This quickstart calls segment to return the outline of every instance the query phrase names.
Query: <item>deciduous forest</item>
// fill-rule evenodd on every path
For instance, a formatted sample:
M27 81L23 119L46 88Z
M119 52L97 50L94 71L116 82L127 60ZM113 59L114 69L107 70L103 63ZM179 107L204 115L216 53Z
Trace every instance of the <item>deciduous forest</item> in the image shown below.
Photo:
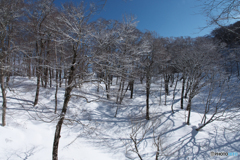
M138 159L142 160L179 159L211 159L212 152L216 153L229 154L218 158L239 158L240 148L239 122L240 114L240 70L240 40L240 21L224 26L221 21L232 18L239 13L239 1L223 0L218 3L214 1L206 1L204 11L212 20L210 25L217 24L216 28L208 35L194 38L188 37L162 37L155 32L147 30L143 32L137 29L137 19L130 15L125 15L121 21L100 19L92 20L96 13L104 7L105 1L95 4L81 2L77 5L72 3L64 3L60 8L54 4L54 0L0 0L0 70L1 96L0 159L16 160L25 159L50 159L54 160L81 159L90 159L84 155L90 155L98 159ZM214 7L218 7L223 10L216 18L210 14Z

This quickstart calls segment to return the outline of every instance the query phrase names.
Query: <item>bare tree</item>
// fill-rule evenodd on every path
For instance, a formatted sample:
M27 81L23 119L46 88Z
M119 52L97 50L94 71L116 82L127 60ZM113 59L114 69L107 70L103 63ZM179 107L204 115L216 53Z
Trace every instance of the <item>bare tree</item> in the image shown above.
M184 42L178 41L181 43L183 42L187 45L186 48L188 50L184 50L184 52L179 52L179 56L178 57L175 61L175 66L179 68L180 71L183 71L183 74L184 78L188 78L188 82L189 84L187 88L188 92L189 92L188 99L187 109L188 111L188 117L187 124L190 124L190 117L192 100L196 95L200 93L201 89L208 83L208 79L207 76L209 71L217 68L216 63L217 65L217 61L221 58L217 58L218 56L216 47L212 41L212 40L205 38L199 38L201 37L194 39L190 39ZM183 90L181 95L183 96Z
M134 79L138 76L136 71L139 66L139 60L143 54L145 54L147 47L147 43L140 40L142 33L136 29L136 22L134 16L125 16L122 24L116 21L112 21L98 20L98 22L93 24L95 28L96 32L91 36L94 38L93 43L97 45L95 45L95 59L99 59L99 63L94 64L94 69L97 73L97 74L105 83L107 95L107 98L110 99L110 95L116 97L116 102L119 106L121 104L129 88L131 91L130 98L133 98L133 93ZM109 89L112 83L113 75L119 79L118 88L116 92L113 92ZM117 115L118 107L117 105L115 116Z
M61 34L63 39L59 40L64 42L64 50L66 50L68 54L71 53L66 59L68 73L67 74L67 83L65 87L65 92L64 101L61 113L58 122L56 126L55 135L53 145L52 160L58 160L58 147L60 138L61 130L66 114L68 108L68 104L70 100L72 90L80 83L82 83L86 77L85 77L88 73L89 62L88 59L88 39L90 31L89 32L88 23L89 19L93 13L94 13L95 9L90 7L88 11L85 7L85 5L82 1L82 3L76 6L70 3L63 4L63 8L58 18L58 20L61 25L51 29Z
M42 72L44 68L43 66L44 62L44 58L43 58L45 54L49 54L49 35L47 31L47 28L45 27L48 16L52 13L53 1L55 0L44 0L42 1L38 0L33 2L31 1L27 1L26 5L28 6L26 12L25 10L25 15L27 18L27 27L29 28L25 29L30 33L28 34L34 37L31 48L33 55L32 59L33 57L36 61L36 64L35 69L36 67L37 82L36 93L34 102L34 106L38 104L38 100L40 87L40 83L42 76Z
M117 104L121 104L125 95L125 94L128 89L130 83L128 82L132 82L134 78L136 75L134 71L136 68L136 62L137 64L140 57L140 56L145 50L145 45L140 46L138 41L141 33L136 29L137 22L134 16L126 16L123 21L118 30L118 32L119 36L117 40L118 44L117 47L118 51L116 55L117 63L117 74L119 78L121 78L119 85L119 90L118 88L116 102Z
M3 0L1 1L0 2L0 51L0 77L2 96L3 101L2 108L3 106L2 113L2 126L6 126L6 111L7 107L6 90L6 84L5 79L7 75L11 72L12 67L9 62L10 57L15 57L13 56L17 51L15 50L20 49L15 45L16 41L14 40L14 36L16 39L17 26L16 28L17 22L21 16L22 13L21 10L24 6L21 0L14 1L12 0ZM9 81L9 77L8 76L7 81L8 82Z
M141 66L144 70L144 72L146 79L146 119L149 120L150 118L149 114L149 110L150 106L149 107L150 92L151 88L152 78L157 71L159 65L160 67L162 58L163 52L162 54L163 50L161 46L161 39L153 32L146 32L141 40L145 42L143 43L149 43L146 45L150 46L148 48L142 56L141 60L142 58Z
M98 79L99 77L98 88L99 91L99 84L101 81L105 82L105 88L107 95L107 99L110 99L110 90L112 82L112 80L114 73L116 76L115 70L117 58L116 60L116 50L117 40L119 36L119 34L117 34L117 30L119 27L120 23L116 21L109 21L101 19L98 20L98 21L91 24L92 28L94 28L94 34L93 32L91 36L92 38L92 42L94 45L94 50L93 50L95 57L98 61L98 63L94 63L93 65L94 72L96 72Z
M223 21L224 22L232 20L237 20L240 18L239 15L239 7L240 5L238 0L198 0L202 2L203 12L211 21L209 21L210 23L210 25L215 24L221 25Z
M218 73L222 72L224 72L220 70L219 72L210 73L208 74L209 80L209 84L207 84L206 88L205 86L203 92L207 93L203 98L203 103L205 106L204 113L202 118L201 125L195 130L199 131L207 125L215 121L220 121L231 122L231 119L237 115L238 115L238 111L239 95L235 93L239 91L239 87L237 83L235 83L235 79L229 82L225 81L225 83L221 83L221 79L226 79L226 77Z

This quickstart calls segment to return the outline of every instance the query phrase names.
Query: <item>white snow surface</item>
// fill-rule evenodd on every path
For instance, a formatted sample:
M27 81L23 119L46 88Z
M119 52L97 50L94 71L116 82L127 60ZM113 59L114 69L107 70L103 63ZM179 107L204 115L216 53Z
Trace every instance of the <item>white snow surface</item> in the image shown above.
M84 96L91 100L96 100L88 104L84 98L73 96L69 103L65 122L62 128L59 149L59 160L116 160L139 159L137 154L131 151L133 144L130 137L137 128L140 128L137 136L138 140L145 134L139 146L139 152L144 160L155 160L155 157L157 149L154 145L154 136L161 135L161 148L159 159L240 159L240 156L210 156L210 152L235 152L240 154L240 139L239 132L224 129L229 125L229 123L216 121L208 125L198 132L194 129L200 125L202 116L201 109L201 95L194 98L193 106L193 110L191 114L191 124L186 126L187 110L180 110L180 100L181 82L177 88L177 94L174 103L174 114L171 110L172 96L173 87L170 87L170 94L167 100L167 105L164 105L164 91L162 91L161 105L160 103L159 92L160 85L153 83L151 86L150 109L150 121L145 120L145 104L146 99L144 89L145 85L136 82L133 100L129 98L128 91L121 105L117 105L114 101L114 95L112 95L111 101L107 100L104 90L104 84L98 94L96 91L97 85L89 83L83 85L79 88L73 89L73 94ZM0 160L52 160L52 148L56 124L64 101L64 85L58 90L58 113L54 115L55 97L55 83L52 88L40 88L39 104L33 108L36 86L36 78L29 79L22 77L12 77L7 93L7 115L6 120L8 124L4 127L0 126ZM118 106L118 114L114 118L115 112ZM183 105L186 107L187 102ZM1 104L3 99L0 99ZM114 80L113 89L115 84Z

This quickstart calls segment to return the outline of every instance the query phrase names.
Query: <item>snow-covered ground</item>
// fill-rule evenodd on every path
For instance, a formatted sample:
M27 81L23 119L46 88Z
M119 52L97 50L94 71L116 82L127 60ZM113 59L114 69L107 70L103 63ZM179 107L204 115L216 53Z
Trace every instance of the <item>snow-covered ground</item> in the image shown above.
M180 110L180 93L181 83L177 88L177 94L174 103L174 113L171 112L172 94L173 88L170 88L170 95L167 100L167 105L164 105L164 93L162 90L161 106L160 103L159 90L160 86L153 83L151 86L150 109L150 121L145 120L145 101L144 85L137 82L135 86L134 95L133 99L129 99L129 93L127 93L121 105L115 104L113 96L111 101L106 100L105 94L101 89L99 93L96 92L97 85L91 84L85 84L80 88L74 89L73 93L86 96L90 100L96 100L88 104L84 98L73 96L70 101L66 119L61 134L59 150L59 160L114 160L139 159L136 150L133 140L138 143L138 150L141 157L145 160L150 160L155 159L157 148L155 144L159 142L160 150L159 159L240 159L240 149L240 137L239 132L224 128L230 125L225 122L220 122L216 121L208 125L198 132L194 129L200 124L202 117L202 113L198 112L201 108L201 95L194 98L193 106L193 110L191 114L191 124L186 126L187 110ZM4 127L0 126L0 160L50 160L51 158L53 141L55 129L57 122L57 115L60 113L64 98L64 87L58 89L58 114L54 114L55 100L55 88L40 88L39 104L35 107L32 106L35 95L36 83L34 78L29 79L21 77L17 77L11 80L10 87L7 93L8 108L6 120L8 124ZM210 152L228 152L229 156L211 156ZM117 116L114 115L118 106ZM159 138L154 139L158 134ZM231 157L230 153L235 153Z

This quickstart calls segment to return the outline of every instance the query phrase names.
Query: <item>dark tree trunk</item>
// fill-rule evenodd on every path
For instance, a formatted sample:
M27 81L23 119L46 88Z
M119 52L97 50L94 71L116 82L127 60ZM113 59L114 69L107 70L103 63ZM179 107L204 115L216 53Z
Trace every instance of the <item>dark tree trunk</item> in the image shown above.
M61 137L61 131L62 125L64 121L66 112L67 112L68 103L70 100L70 96L72 89L71 87L67 87L65 91L65 97L63 106L62 111L60 115L60 118L57 124L55 132L53 147L52 158L52 160L58 160L58 151L59 141Z
M190 84L189 80L190 81L188 77L187 82L186 90L184 98L187 98L187 95L190 89L191 84L190 86L189 82Z
M172 113L174 113L173 104L174 106L175 95L177 84L178 83L178 79L179 75L177 75L177 80L176 80L173 92L173 98L171 107ZM174 82L174 81L173 80L173 82Z
M155 160L159 160L160 148L159 144L156 144L157 150ZM160 136L158 136L158 142L160 140Z
M70 100L71 96L71 92L73 88L72 83L74 79L75 70L75 66L77 55L77 54L73 47L74 56L73 54L73 60L71 65L70 72L67 78L68 80L68 84L65 90L64 102L61 114L60 113L60 118L57 124L55 132L54 140L53 145L52 160L58 160L58 150L59 142L61 135L60 135L63 122L64 122L66 112L67 112L68 103Z
M110 94L109 96L110 90L111 80L111 76L107 74L106 77L105 82L106 80L105 84L107 95L107 99L110 99Z
M37 73L37 85L35 98L34 102L34 106L36 106L38 103L39 96L40 84L40 73Z
M49 67L49 75L50 81L49 79L50 85L50 89L52 86L52 80L53 74L51 73L53 73Z
M126 91L125 90L125 94L124 92L125 80L122 81L122 86L120 96L119 104L121 104L125 95ZM128 86L127 87L128 89Z
M129 86L130 84L130 89L131 93L130 97L132 100L133 96L134 84L134 80L130 81L130 82Z
M57 100L58 86L58 70L56 70L56 84L55 97L55 115L57 112Z
M143 84L143 82L144 76L140 76L140 83Z
M118 91L116 101L117 104L120 104L121 91L123 82L123 78L122 77L120 82Z
M41 69L40 64L41 60L39 59L37 60L37 64L38 66L36 68L37 82L36 94L35 95L34 105L35 107L38 103L39 94L40 82L40 77L41 79L40 75ZM40 57L41 57L41 53L43 48L43 45L40 41L41 45L41 50L39 54L39 50L38 47L39 49L38 42L36 42L36 52L39 56Z
M107 99L110 99L109 91L110 87L108 84L108 82L106 82L105 87L106 87Z
M170 87L172 87L174 82L174 73L172 73L171 75L170 73L170 78L169 78L171 81Z
M184 97L185 83L185 77L183 76L182 88L181 97L181 109L183 109L183 101Z
M52 77L52 81L54 78L55 74L54 69L50 69Z
M62 70L60 68L59 73L59 86L61 89L62 81Z
M97 87L97 92L99 92L100 83L100 79L99 81L98 79L97 84L98 82Z
M27 72L28 74L28 78L31 79L31 75L32 77L31 72L31 59L29 59L28 62L28 72Z
M32 71L34 78L36 75L36 67L33 67L33 71Z
M113 76L113 75L110 75L110 83L112 86Z
M56 83L55 98L55 109L54 113L56 114L57 112L57 110L58 106L57 108L58 102L57 104L58 100L57 96L58 90L58 77L59 79L58 72L60 70L56 69L55 72L56 72L56 76L55 79ZM55 44L55 54L56 68L58 68L58 59L57 52L56 41ZM54 77L54 73L53 75L54 69L52 69L52 77ZM51 79L50 82L52 81Z
M41 77L41 84L43 88L44 86L44 78L42 74L41 73L40 79ZM42 73L42 70L41 71Z
M164 78L165 86L165 94L168 95L169 95L169 90L168 86L169 84L169 80L170 78L168 74L165 74Z
M8 86L10 79L10 73L8 71L6 79L6 86Z
M2 98L3 102L2 103L2 109L3 107L2 112L2 126L5 126L6 124L6 115L7 103L6 94L6 90L5 86L4 81L3 71L0 72L2 72L1 75L1 84Z
M45 83L44 88L46 88L48 83L49 75L51 76L51 72L49 66L48 68L49 62L49 58L50 52L49 48L50 44L50 40L47 40L46 44L47 43L46 47L47 45L47 50L45 58L45 65L46 65L48 66L45 66L44 77L44 79Z
M6 73L6 86L8 86L10 79L10 72L8 70ZM8 57L7 56L7 61L6 59L7 65L10 65L10 61ZM10 46L9 47L10 49Z
M159 105L161 105L162 101L162 77L161 77L160 90L160 96L159 94L160 98Z
M190 118L191 108L191 104L192 98L190 94L189 97L187 108L188 112L187 125L191 124L190 123Z
M149 111L149 102L150 88L150 82L151 84L150 80L150 76L148 74L150 73L147 73L146 82L146 119L149 120L150 120Z
M169 81L165 81L165 94L168 95L169 95L168 82Z
M47 66L44 70L45 70L44 75L44 88L47 88L48 80L48 70L49 70Z
M10 73L8 70L6 73L6 83L7 87L10 80ZM10 62L9 57L6 57L6 61L7 65L10 65ZM10 41L10 37L8 37L8 50L11 46ZM11 30L11 29L10 28L10 30Z

